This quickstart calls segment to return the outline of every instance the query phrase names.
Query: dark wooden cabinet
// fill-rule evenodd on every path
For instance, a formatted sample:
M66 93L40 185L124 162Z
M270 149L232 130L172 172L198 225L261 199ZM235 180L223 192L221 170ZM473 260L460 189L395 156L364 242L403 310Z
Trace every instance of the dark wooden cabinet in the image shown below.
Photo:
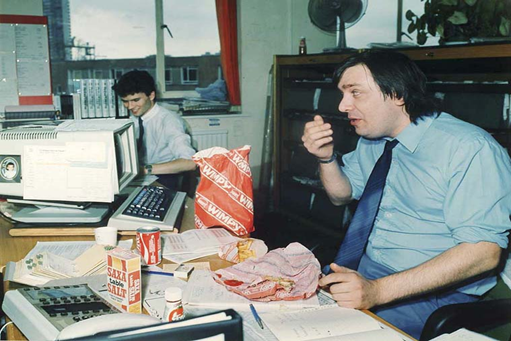
M360 51L355 51L350 53L297 56L276 55L274 59L273 79L274 83L273 105L274 141L273 196L274 206L277 211L321 229L335 233L347 218L346 207L336 207L331 204L322 188L318 177L316 160L307 153L301 141L304 124L312 119L315 114L319 113L334 126L335 149L342 154L354 150L358 138L345 116L337 110L341 95L332 81L333 70L349 56ZM398 51L407 55L416 62L428 77L428 86L431 91L438 93L445 98L446 111L465 120L480 126L492 133L502 145L511 151L510 114L509 108L511 96L511 43L488 44L428 47L402 49Z

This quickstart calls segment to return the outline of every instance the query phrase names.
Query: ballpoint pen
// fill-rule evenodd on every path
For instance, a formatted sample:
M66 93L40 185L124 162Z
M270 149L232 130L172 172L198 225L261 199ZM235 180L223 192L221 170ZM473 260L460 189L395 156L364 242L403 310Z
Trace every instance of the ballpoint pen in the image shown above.
M160 271L143 270L141 270L143 273L152 274L167 276L175 276L172 273Z
M250 309L255 319L259 325L261 329L264 329L264 326L260 317L254 307L253 304L249 304Z

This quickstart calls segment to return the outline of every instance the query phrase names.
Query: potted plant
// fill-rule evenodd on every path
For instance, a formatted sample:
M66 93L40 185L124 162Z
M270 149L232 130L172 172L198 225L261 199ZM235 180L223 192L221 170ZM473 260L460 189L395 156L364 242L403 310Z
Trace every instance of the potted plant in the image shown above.
M424 14L419 17L409 9L406 13L406 19L410 21L408 28L409 33L417 32L417 43L421 45L425 44L429 35L440 37L439 43L442 44L446 42L457 41L463 41L467 42L473 38L485 39L489 38L510 37L511 19L511 0L420 0L424 2Z

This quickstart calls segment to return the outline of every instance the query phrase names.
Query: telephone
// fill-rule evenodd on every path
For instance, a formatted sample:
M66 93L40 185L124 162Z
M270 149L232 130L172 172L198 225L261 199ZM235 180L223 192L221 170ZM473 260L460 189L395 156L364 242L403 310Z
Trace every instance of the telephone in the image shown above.
M89 326L93 326L93 330L101 331L125 328L133 326L153 324L161 322L160 320L149 316L137 316L133 314L122 314L120 310L96 294L86 285L86 284L61 286L24 288L8 291L5 295L2 309L6 314L29 340L55 340L60 333L66 331L63 335L71 337L81 329L78 325L88 327L84 332L90 331L87 335L91 335ZM77 336L84 336L83 333Z
M92 336L102 332L119 330L128 328L141 327L152 325L161 324L161 320L152 316L143 314L123 313L118 313L120 314L98 316L75 323L63 329L57 336L56 340L69 340L87 336Z

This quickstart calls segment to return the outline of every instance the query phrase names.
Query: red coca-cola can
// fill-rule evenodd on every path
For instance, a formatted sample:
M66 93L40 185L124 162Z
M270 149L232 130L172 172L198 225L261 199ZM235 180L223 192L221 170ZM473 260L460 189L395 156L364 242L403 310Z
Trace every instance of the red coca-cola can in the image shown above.
M137 229L136 239L137 249L140 254L142 261L142 265L158 265L161 261L161 246L160 229L157 227L146 226L148 227L141 227Z

